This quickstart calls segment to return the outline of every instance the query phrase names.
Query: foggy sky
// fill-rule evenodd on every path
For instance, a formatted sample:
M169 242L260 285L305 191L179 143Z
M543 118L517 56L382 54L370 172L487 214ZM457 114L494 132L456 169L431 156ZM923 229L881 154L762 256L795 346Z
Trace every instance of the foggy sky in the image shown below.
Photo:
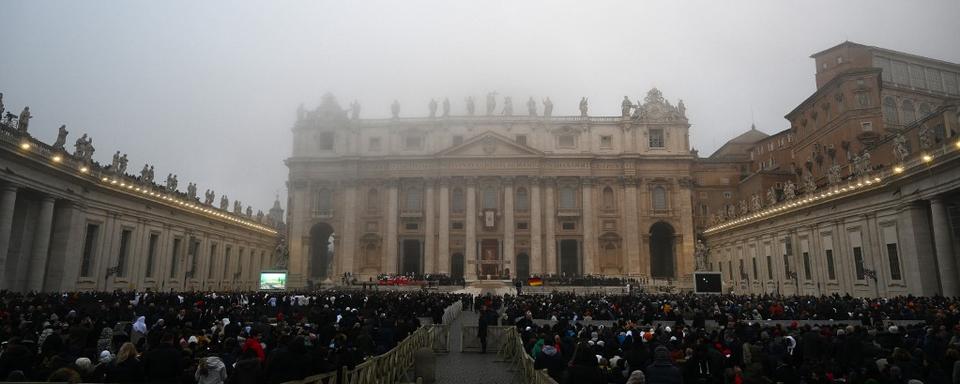
M197 181L200 194L207 188L267 211L278 192L284 205L287 170L282 162L291 152L291 129L299 103L314 108L323 93L332 92L344 108L356 98L363 106L362 118L387 117L393 99L401 102L401 116L426 116L428 99L450 97L453 114L464 114L463 98L493 91L512 97L518 111L528 97L552 97L556 115L576 115L579 97L589 97L591 115L618 115L624 94L635 101L656 85L672 103L683 98L691 124L691 145L706 157L728 139L755 124L769 134L789 127L783 116L814 91L814 65L808 55L848 40L960 63L960 1L695 1L691 2L509 1L255 1L84 1L10 0L0 2L0 87L7 109L18 113L26 104L32 108L31 134L52 144L59 124L68 124L68 148L83 132L93 136L97 161L107 165L116 149L129 154L128 172L138 173L145 161L155 165L157 178L162 181L170 171L179 175L180 186Z

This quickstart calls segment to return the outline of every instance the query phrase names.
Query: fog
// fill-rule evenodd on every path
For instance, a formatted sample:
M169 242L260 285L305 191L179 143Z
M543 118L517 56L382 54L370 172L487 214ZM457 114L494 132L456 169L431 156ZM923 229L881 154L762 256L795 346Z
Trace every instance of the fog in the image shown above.
M387 117L392 100L400 100L402 116L426 116L429 98L450 97L453 115L463 113L467 95L480 100L489 91L512 97L519 111L527 97L550 97L555 103L554 115L576 114L579 97L590 97L590 115L617 115L624 94L635 100L656 85L671 102L683 99L691 122L691 144L706 157L726 140L755 124L770 134L789 126L782 117L814 91L814 65L808 55L848 40L960 63L960 2L953 0L916 2L894 1L716 2L462 1L84 1L0 1L0 89L7 109L18 113L26 104L31 107L30 133L51 144L60 124L68 124L68 148L84 132L93 137L97 161L108 164L116 149L129 154L129 172L138 173L144 162L154 164L159 181L176 172L183 191L188 182L197 182L200 193L209 188L267 211L278 192L285 203L287 170L283 163L291 151L291 128L300 102L312 109L326 91L334 94L343 107L358 99L364 118Z

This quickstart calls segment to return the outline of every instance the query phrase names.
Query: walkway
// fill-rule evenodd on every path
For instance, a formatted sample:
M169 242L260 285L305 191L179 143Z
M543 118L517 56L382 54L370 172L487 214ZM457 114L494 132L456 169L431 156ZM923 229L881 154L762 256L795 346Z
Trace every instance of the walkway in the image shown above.
M489 352L485 354L475 353L460 353L461 324L477 324L478 316L476 312L464 310L451 326L450 333L450 353L437 356L436 367L437 383L472 384L489 384L518 383L522 382L515 372L510 370L511 366L505 362L497 362L497 352Z

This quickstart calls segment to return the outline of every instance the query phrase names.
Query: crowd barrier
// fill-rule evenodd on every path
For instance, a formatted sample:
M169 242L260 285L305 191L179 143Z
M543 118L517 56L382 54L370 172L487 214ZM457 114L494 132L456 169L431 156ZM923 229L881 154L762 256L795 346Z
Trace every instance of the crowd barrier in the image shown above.
M536 370L534 367L534 359L526 352L518 331L515 327L511 327L503 333L502 343L499 348L498 358L511 364L514 368L518 370L524 384L558 384L555 380L547 374L546 370Z

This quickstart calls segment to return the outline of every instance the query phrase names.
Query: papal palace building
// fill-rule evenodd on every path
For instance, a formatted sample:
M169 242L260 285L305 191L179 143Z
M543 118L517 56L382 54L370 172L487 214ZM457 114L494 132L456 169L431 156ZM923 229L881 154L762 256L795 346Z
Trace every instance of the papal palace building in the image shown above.
M316 282L329 275L353 274L364 279L382 272L450 274L472 279L554 274L628 275L667 279L689 276L693 269L694 237L691 171L697 158L689 147L688 125L682 101L675 107L653 88L634 107L625 101L622 116L590 116L584 99L578 116L551 116L550 101L525 100L522 113L514 112L511 100L488 97L484 112L450 117L446 100L441 110L431 102L431 117L413 118L399 117L399 105L393 105L393 119L361 119L351 116L328 95L316 110L300 111L294 130L294 153L289 160L290 283L299 278Z

